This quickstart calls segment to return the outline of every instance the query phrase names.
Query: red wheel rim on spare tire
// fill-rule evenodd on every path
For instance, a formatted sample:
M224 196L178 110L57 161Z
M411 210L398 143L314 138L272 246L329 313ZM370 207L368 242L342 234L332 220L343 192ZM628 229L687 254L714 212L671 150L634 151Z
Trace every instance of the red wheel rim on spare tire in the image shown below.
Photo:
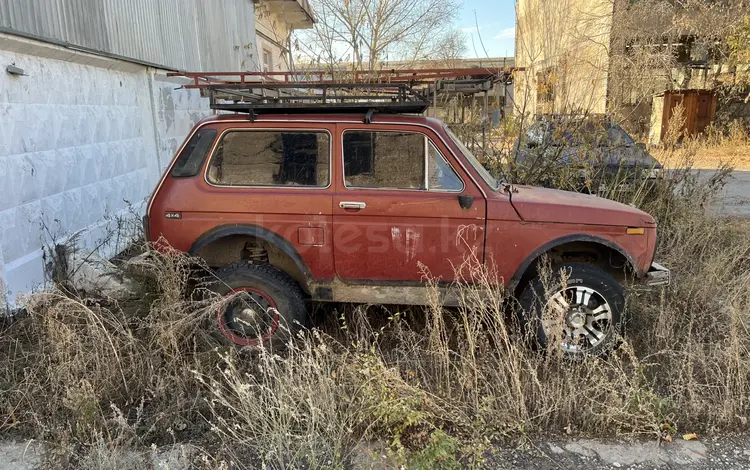
M217 312L217 320L221 333L235 345L255 347L272 338L279 326L279 314L274 300L265 292L255 288L243 287L234 289L227 294L227 296L236 296L227 306ZM250 335L244 333L243 324L250 326ZM259 331L267 331L259 336Z

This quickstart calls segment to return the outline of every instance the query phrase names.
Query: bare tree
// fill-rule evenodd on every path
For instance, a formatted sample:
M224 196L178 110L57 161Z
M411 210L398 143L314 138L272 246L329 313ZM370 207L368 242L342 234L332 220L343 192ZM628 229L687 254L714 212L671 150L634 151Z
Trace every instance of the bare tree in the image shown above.
M745 15L741 24L737 24L733 31L728 36L728 43L730 51L730 57L734 63L742 63L746 64L750 63L750 13Z
M716 90L722 101L729 102L747 95L748 71L742 66L743 56L739 51L744 43L742 29L750 4L745 0L641 0L637 3L626 0L616 0L614 7L611 60L608 97L608 111L625 121L631 121L635 129L648 127L651 100L654 93L669 90L703 88Z
M385 60L403 60L412 61L440 57L446 53L456 55L463 53L463 49L458 46L458 37L451 21L458 9L456 0L315 0L311 2L318 21L312 31L302 33L298 39L298 52L309 61L334 67L342 61L350 62L354 68L374 70Z

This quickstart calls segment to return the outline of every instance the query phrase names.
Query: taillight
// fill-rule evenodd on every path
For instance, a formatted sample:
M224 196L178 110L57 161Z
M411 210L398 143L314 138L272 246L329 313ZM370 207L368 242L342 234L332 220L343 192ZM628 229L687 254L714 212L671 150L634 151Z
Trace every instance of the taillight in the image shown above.
M144 239L147 243L151 241L150 236L149 215L144 215L142 220L143 220Z

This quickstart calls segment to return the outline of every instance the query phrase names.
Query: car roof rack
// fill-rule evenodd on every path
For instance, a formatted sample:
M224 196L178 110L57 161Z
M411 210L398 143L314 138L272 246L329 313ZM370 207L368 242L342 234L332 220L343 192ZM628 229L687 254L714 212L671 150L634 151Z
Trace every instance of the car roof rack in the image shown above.
M386 113L423 113L430 105L428 99L404 83L390 84L362 84L348 83L326 84L311 83L299 84L269 83L247 83L243 85L207 85L203 87L207 92L212 109L258 114L273 113L315 113L366 112L370 110Z
M210 107L216 110L246 113L253 119L255 115L273 113L366 113L368 122L374 112L383 113L406 113L421 114L431 105L430 97L441 81L459 79L497 79L499 71L485 68L464 69L421 69L342 72L314 71L282 72L169 72L168 76L177 76L192 79L194 83L183 86L190 89L199 89L210 101ZM504 68L502 76L507 78L511 71Z

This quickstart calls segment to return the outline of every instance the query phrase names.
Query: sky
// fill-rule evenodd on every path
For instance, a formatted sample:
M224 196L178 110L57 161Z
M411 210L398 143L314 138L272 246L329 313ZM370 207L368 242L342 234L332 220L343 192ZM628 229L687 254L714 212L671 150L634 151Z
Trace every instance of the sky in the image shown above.
M515 28L515 13L514 0L463 0L463 4L455 21L457 26L465 33L467 49L464 57L502 57L514 55Z

